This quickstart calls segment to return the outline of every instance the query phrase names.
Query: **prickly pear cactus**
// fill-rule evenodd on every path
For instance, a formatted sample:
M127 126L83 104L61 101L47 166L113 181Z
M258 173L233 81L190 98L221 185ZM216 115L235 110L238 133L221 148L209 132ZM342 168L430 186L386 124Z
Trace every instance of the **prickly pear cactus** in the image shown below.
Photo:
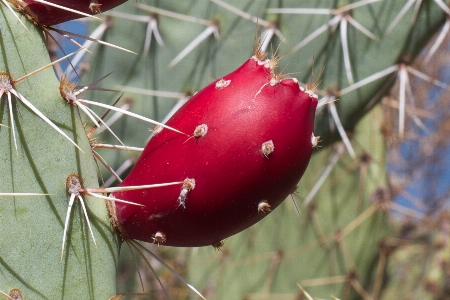
M74 172L83 178L84 187L94 188L98 186L97 172L87 137L77 108L66 103L59 93L59 82L51 67L23 79L20 78L50 63L49 57L41 31L22 16L18 16L26 29L2 2L0 9L1 42L0 77L1 110L0 149L2 160L0 167L2 174L0 181L0 226L2 230L0 237L0 290L5 293L15 289L12 293L22 293L20 299L107 299L115 295L115 273L117 261L117 243L112 232L104 201L83 196L95 240L95 245L79 200L74 202L67 232L66 246L62 249L63 234L70 195L66 187L66 177Z
M279 70L318 90L320 110L316 116L315 135L321 137L322 148L342 139L343 145L318 151L307 180L300 185L300 193L304 198L304 207L297 201L302 216L295 216L296 207L287 202L273 212L265 210L269 217L261 224L227 241L221 252L205 249L193 249L186 262L186 250L169 250L167 258L183 256L188 269L179 272L187 274L213 298L229 298L231 285L238 285L233 296L252 298L304 295L303 288L315 296L326 297L331 294L344 298L379 298L383 284L387 249L382 238L390 233L385 211L392 208L385 186L382 139L369 131L373 124L366 120L364 127L354 127L397 79L400 83L398 132L401 137L404 131L407 78L412 74L426 80L430 79L411 67L410 63L431 36L443 23L450 11L443 1L394 1L382 0L336 1L331 4L314 1L215 1L192 1L148 1L144 3L127 3L115 10L102 15L103 21L89 21L94 37L135 51L139 55L131 55L95 43L79 71L82 82L124 92L122 99L115 105L161 121L174 106L180 105L199 89L235 69L251 56L256 34L261 36L263 49L283 57ZM42 29L20 15L18 20L7 6L21 10L28 5L28 16L38 16L42 11L42 0L0 2L1 41L0 80L1 106L0 148L4 163L0 165L4 175L0 181L0 227L9 229L0 238L0 292L12 295L19 290L24 298L107 299L115 294L115 272L117 264L117 245L103 201L85 196L98 186L95 161L79 115L83 103L95 100L112 105L119 96L112 91L97 91L83 94L83 99L74 99L74 85L67 82L61 86L50 68L25 78L21 77L49 63L41 34ZM143 147L154 129L151 125L124 116L110 127L130 151L105 150L100 153L114 170L132 165L138 156L131 147ZM215 260L222 272L209 283L204 268L205 256ZM117 138L106 131L98 138L109 144L118 144ZM242 267L248 262L249 267L240 271L243 280L237 279L234 266ZM104 107L89 110L90 115L103 115ZM97 14L100 3L93 1L91 11ZM65 78L74 78L74 72L68 69ZM117 179L111 179L105 185L117 185ZM105 123L119 115L110 113ZM89 124L94 118L82 116ZM256 280L243 285L253 275ZM165 257L163 249L153 248ZM284 225L285 218L293 221ZM104 170L102 178L110 175ZM157 273L165 275L158 267Z

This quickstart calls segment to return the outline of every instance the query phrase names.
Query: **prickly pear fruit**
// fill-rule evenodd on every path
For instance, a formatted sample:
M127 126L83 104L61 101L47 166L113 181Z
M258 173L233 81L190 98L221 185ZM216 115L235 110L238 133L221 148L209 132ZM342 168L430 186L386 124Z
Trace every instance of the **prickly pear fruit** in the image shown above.
M40 24L50 26L74 19L77 19L83 17L79 12L89 15L94 15L111 9L125 2L127 0L75 0L77 1L69 0L48 0L42 1L28 0L24 0L18 3L22 10L27 14L35 21ZM61 9L61 7L67 8L68 10Z
M260 56L254 56L233 72L212 83L192 97L166 124L191 136L184 135L166 128L152 137L135 166L120 186L127 186L180 181L180 185L150 189L116 192L111 196L145 205L140 207L115 202L108 204L113 222L123 237L174 246L194 246L217 245L222 240L245 229L259 221L294 191L309 162L313 146L312 135L317 99L313 92L300 88L296 79L286 78L275 72L278 59L265 60Z

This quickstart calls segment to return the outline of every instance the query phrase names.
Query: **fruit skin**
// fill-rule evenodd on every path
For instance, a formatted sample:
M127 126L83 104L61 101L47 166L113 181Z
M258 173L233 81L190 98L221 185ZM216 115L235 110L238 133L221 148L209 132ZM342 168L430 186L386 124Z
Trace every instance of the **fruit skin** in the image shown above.
M82 18L83 16L79 14L67 11L31 0L22 0L27 4L23 8L25 12L31 16L33 20L40 24L49 26L75 19ZM49 2L91 15L94 15L101 12L109 10L127 1L125 0L75 0L77 1L69 0L52 0L47 2ZM99 12L95 9L101 10Z
M195 178L195 187L188 192L184 204L179 201L182 185L159 188L112 193L114 197L146 205L141 207L116 203L110 211L123 237L152 242L157 231L163 233L166 239L165 245L176 246L202 246L211 245L245 229L262 219L268 213L258 211L258 203L266 200L273 210L295 189L308 164L312 150L311 136L313 128L317 98L310 93L303 92L295 79L284 79L280 81L269 65L254 57L245 62L240 68L209 85L194 95L166 124L186 133L193 134L198 125L206 124L208 128L206 135L198 137L188 136L166 129L155 135L149 142L134 168L120 186L127 186L179 181ZM264 156L262 145L269 140L273 141L274 151Z

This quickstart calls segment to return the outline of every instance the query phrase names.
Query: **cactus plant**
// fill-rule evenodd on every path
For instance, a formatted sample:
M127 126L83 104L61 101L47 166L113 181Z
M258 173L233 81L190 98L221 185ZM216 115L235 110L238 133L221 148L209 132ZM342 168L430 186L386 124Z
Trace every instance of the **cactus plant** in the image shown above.
M128 93L122 99L133 97L132 111L161 121L174 104L162 98L168 96L182 101L197 90L234 69L251 54L255 28L263 27L263 49L282 43L278 52L291 51L284 56L281 68L285 74L300 73L303 82L323 69L318 93L323 107L316 116L315 132L323 140L319 145L325 148L341 138L349 155L360 158L355 164L360 166L360 176L367 176L367 157L349 131L364 132L355 125L398 78L401 86L399 101L399 134L403 133L408 73L431 81L409 65L431 36L444 22L448 9L443 1L336 1L331 4L314 1L250 2L212 0L208 2L195 1L173 2L126 3L107 16L96 32L103 32L102 39L145 55L132 56L101 45L94 46L88 58L89 68L81 70L83 83L91 83L113 71L100 85ZM9 229L0 238L0 290L8 295L20 289L24 299L54 298L107 299L115 295L115 270L118 263L117 244L104 203L86 195L89 189L93 194L99 183L96 170L92 151L78 113L83 109L66 103L59 91L60 83L49 68L22 80L22 76L49 64L41 29L35 22L54 24L58 20L30 19L19 14L25 11L23 1L5 1L1 3L0 19L2 31L0 68L2 81L2 126L0 132L3 176L0 180L0 227ZM325 174L301 189L309 203L303 237L291 247L301 247L307 241L320 245L310 259L316 267L320 257L335 253L343 257L330 272L299 272L288 268L281 270L297 278L296 282L313 294L378 298L381 292L380 276L370 264L380 262L379 272L384 272L385 248L376 249L375 244L389 232L384 213L376 208L393 207L388 203L369 204L369 195L374 192L378 200L385 200L385 190L359 183L357 195L333 193L333 181L327 185L332 196L346 197L333 201L332 212L327 211L326 201L330 196L320 196L320 203L313 196L331 168L315 165ZM124 117L110 128L128 148L144 146L149 137L148 126ZM282 251L268 253L273 259L265 278L263 293L295 293L291 281L276 280L276 270L283 258ZM244 243L239 238L247 235L257 244L256 248L248 247L245 251L273 251L264 241L264 235L283 211L283 205L265 220L258 237L254 241L250 230L228 240L229 245ZM137 158L129 151L104 150L100 154L115 170L125 161ZM197 250L193 250L189 260L189 273L197 284L203 287L206 281L198 262ZM104 91L90 91L84 98L111 104L118 98L118 94ZM339 281L341 285L330 289L308 289L313 276ZM335 167L341 154L320 150L326 158L317 158ZM66 188L67 177L74 172L81 180L76 182L75 192ZM67 215L73 215L67 230L67 240L61 262L61 248ZM367 239L370 222L379 222L378 231ZM110 144L118 143L113 135L102 135L101 139ZM347 175L348 186L356 186L358 177ZM315 206L318 210L324 225L315 224ZM92 116L104 114L104 107L92 108ZM260 289L237 289L246 293L259 293ZM338 242L329 244L322 231ZM228 290L220 288L217 297L224 297ZM13 14L9 8L19 4L19 10ZM259 273L260 267L255 264L251 274ZM130 102L117 102L119 106L130 107ZM211 255L221 256L211 250L201 249ZM42 2L28 1L30 8ZM297 238L298 232L293 231L288 236ZM73 204L72 213L68 214L69 203ZM93 120L87 116L81 116L89 123ZM130 18L145 23L136 25ZM366 148L374 158L374 149ZM223 255L231 251L225 245ZM85 214L81 200L88 207ZM346 234L338 235L341 226ZM333 222L325 222L329 214ZM371 245L369 252L364 246Z
M61 250L64 222L70 196L65 185L67 176L75 172L81 176L86 187L99 187L96 170L87 137L80 119L76 117L78 113L75 108L66 104L59 95L59 83L52 69L48 68L19 81L18 78L51 63L39 28L28 23L24 17L19 16L29 30L24 29L12 13L2 3L1 8L2 47L2 57L0 65L3 89L6 79L10 80L10 88L16 91L9 100L8 91L2 92L2 105L1 154L4 159L0 167L5 174L0 181L2 195L0 203L2 233L1 238L1 262L0 289L6 293L15 288L20 289L23 299L51 299L74 298L107 299L115 294L115 272L117 261L117 242L109 225L109 219L104 202L85 197L94 236L97 237L95 246L92 241L79 203L74 203L66 250L61 258ZM55 130L34 111L24 104L24 98L72 140L70 141Z

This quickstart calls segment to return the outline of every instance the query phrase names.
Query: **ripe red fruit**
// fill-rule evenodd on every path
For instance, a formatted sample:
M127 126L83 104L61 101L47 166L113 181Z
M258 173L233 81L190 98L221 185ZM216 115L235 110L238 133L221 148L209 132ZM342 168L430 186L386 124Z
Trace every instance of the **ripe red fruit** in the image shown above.
M65 10L46 4L34 1L35 0L23 0L27 5L20 4L25 13L30 15L38 24L50 26L74 19L82 18L83 16L79 14ZM45 0L48 2L54 3L54 4L91 15L97 14L101 12L109 10L125 2L127 0L75 0Z
M127 186L180 181L184 181L184 185L112 193L114 197L146 205L142 207L110 202L110 211L114 222L123 237L174 246L199 246L212 245L254 224L266 216L294 191L309 162L313 146L312 135L317 98L311 91L302 91L296 79L283 79L272 71L277 59L262 61L254 56L235 71L212 83L195 95L168 121L166 125L194 135L189 137L164 128L150 140L134 168L120 186Z

